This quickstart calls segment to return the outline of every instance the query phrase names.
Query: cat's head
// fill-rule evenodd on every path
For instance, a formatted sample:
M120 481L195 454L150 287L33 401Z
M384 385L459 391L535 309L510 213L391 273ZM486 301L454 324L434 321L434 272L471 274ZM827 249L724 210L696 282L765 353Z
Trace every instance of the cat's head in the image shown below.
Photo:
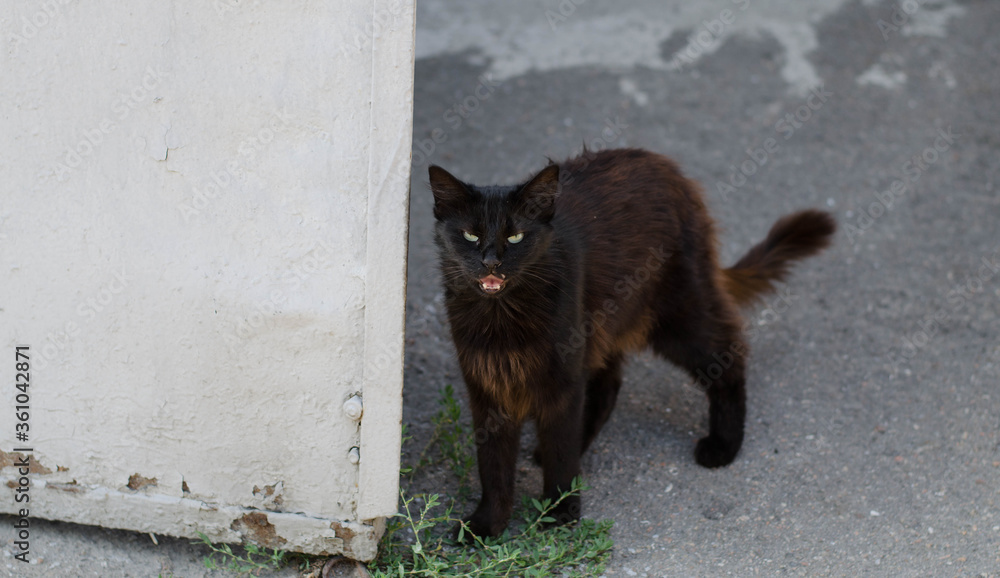
M452 290L462 292L473 290L487 297L502 295L513 287L546 277L539 269L544 264L553 234L551 224L555 210L555 200L559 193L559 165L551 164L521 185L481 187L462 182L440 167L429 166L430 185L434 195L434 213L436 220L436 237L445 283Z

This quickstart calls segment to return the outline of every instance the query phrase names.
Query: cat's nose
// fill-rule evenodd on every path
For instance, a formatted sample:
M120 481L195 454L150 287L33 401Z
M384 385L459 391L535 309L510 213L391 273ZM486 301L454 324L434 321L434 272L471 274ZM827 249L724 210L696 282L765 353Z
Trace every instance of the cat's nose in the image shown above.
M493 270L501 265L501 262L496 255L491 254L483 258L482 262L485 266L491 270Z

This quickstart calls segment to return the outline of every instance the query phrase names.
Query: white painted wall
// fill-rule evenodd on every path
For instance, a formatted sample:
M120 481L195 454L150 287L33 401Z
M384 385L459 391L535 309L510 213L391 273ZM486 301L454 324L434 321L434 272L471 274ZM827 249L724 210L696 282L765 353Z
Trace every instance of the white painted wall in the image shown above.
M31 492L31 516L188 536L202 530L219 541L252 538L297 550L331 553L351 546L337 523L364 536L348 554L369 558L380 528L371 521L396 511L401 403L406 233L412 115L414 7L411 0L258 2L96 1L5 2L0 21L4 42L0 64L0 355L3 376L13 377L14 345L32 346L30 445L37 465ZM14 460L14 388L0 385L0 467ZM266 510L263 529L247 531L237 520L255 508ZM364 417L355 422L341 408L356 392L364 399ZM135 474L157 482L137 490L127 487ZM0 512L16 512L12 495L0 499ZM0 481L16 478L14 467L2 468ZM349 460L351 447L360 447L360 465Z

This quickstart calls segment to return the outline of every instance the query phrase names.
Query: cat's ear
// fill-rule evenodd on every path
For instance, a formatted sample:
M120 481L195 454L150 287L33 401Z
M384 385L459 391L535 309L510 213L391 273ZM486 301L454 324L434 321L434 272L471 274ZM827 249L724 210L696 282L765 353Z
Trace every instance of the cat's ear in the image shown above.
M434 196L434 217L439 220L447 217L465 209L472 195L467 186L445 170L434 164L428 167L430 185Z
M517 210L526 217L546 223L553 218L555 209L555 201L559 194L559 166L551 163L517 191Z

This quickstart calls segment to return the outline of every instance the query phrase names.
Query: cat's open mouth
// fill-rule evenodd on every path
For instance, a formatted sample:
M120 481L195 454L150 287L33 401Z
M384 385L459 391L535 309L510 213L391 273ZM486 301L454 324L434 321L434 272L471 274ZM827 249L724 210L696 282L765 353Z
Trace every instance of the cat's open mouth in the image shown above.
M494 294L498 292L502 289L504 282L503 276L499 277L491 274L478 280L483 291L489 294Z

